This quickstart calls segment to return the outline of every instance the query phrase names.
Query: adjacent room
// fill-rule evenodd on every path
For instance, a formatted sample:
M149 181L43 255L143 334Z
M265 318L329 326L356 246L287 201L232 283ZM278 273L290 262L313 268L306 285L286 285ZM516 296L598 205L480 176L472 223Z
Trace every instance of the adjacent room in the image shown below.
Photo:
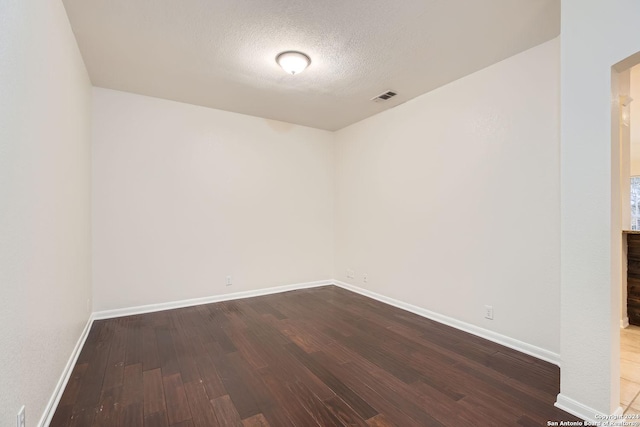
M629 349L640 348L640 334L632 328L619 338L626 316L626 235L631 233L631 146L628 122L633 66L640 63L639 4L593 0L372 1L96 0L0 0L0 426L18 426L542 426L601 421L612 415L629 422L639 410L640 366Z
M636 65L619 76L621 120L620 130L621 164L621 184L622 228L623 240L622 244L623 260L622 264L621 311L620 383L621 387L620 403L627 413L640 414L640 332L640 318L639 301L637 245L640 240L640 103L634 102L634 99L640 99L640 66Z

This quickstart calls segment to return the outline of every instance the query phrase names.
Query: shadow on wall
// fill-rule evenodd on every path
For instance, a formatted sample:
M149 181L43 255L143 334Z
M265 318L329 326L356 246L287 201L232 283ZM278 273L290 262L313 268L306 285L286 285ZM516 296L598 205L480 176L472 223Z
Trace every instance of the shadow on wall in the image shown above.
M281 133L287 133L293 129L296 125L290 123L273 120L265 119L265 121L270 128L276 132Z

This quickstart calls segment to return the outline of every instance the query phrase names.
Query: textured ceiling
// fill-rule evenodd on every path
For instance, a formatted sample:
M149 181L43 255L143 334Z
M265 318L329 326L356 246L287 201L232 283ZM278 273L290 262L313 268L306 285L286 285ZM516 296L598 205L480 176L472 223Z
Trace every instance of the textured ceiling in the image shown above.
M93 84L97 86L179 101L330 130L338 129L401 103L557 36L560 28L560 0L81 0L63 0ZM284 50L301 50L312 58L311 67L295 77L285 74L275 62L275 55ZM384 103L373 103L370 99L388 89L398 92L398 96Z

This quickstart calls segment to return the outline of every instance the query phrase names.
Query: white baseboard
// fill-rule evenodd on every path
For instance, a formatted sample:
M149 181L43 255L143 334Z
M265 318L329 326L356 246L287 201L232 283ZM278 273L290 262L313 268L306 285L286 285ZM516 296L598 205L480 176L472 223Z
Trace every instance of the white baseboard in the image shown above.
M515 339L468 323L416 306L340 281L334 281L333 283L345 289L349 290L421 316L472 334L497 343L556 365L560 366L560 355L542 348Z
M90 331L94 319L92 314L88 319L86 324L75 346L56 386L53 393L46 406L38 424L38 427L47 427L50 423L72 373L78 358Z
M224 294L207 297L198 298L169 302L102 311L94 312L92 317L96 320L106 319L147 313L199 305L233 300L260 296L296 290L330 285L333 284L333 280L324 280L320 281L308 282L254 290Z
M582 404L560 393L557 397L557 402L553 405L558 408L591 423L594 425L601 425L603 421L607 420L610 414L605 414L601 412ZM618 407L615 412L611 415L615 417L622 415L624 411L622 407Z
M424 317L453 327L511 348L557 365L560 365L560 358L558 354L480 327L416 306L337 280L324 280L320 281L302 283L220 295L177 301L94 312L93 319L99 320L146 313L212 303L253 297L335 284L335 285Z
M626 317L620 320L622 329L629 327L629 319L630 318Z

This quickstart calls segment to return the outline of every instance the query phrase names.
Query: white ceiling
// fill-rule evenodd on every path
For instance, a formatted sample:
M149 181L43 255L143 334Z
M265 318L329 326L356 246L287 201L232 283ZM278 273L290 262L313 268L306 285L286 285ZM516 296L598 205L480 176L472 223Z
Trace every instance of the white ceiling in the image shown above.
M336 130L408 100L557 36L560 28L560 0L63 0L93 84L97 86L179 101L330 130ZM284 50L301 50L311 57L312 65L300 75L288 76L275 64L275 55ZM374 103L369 100L389 88L399 95L386 103Z

